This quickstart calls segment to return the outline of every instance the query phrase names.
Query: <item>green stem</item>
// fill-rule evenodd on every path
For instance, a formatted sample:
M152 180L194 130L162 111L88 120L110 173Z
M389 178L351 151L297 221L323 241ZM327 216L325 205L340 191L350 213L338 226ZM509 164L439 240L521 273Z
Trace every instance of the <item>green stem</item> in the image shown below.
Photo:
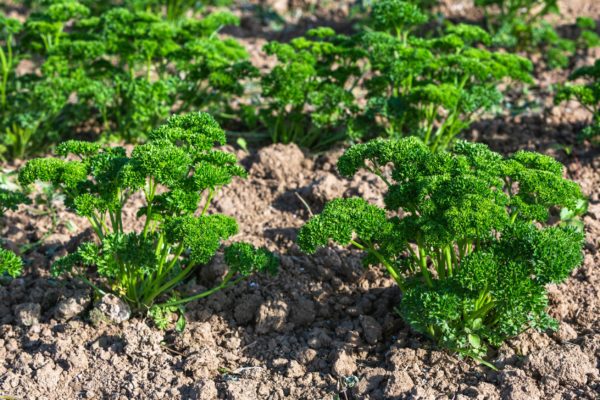
M377 165L376 165L372 168L367 168L368 170L369 171L377 176L381 179L382 179L385 184L389 187L391 186L391 184L381 171Z
M452 259L452 251L450 247L451 245L445 247L443 251L444 251L445 262L448 276L452 276L453 272Z
M418 250L420 267L422 275L426 283L429 287L433 287L433 283L432 282L430 273L427 267L427 255L424 249L421 245L418 245Z
M419 257L415 251L414 251L410 245L407 245L407 248L409 252L412 259L413 259L413 263L410 268L411 268L411 272L416 272L417 268L415 265L419 266Z
M7 39L7 43L8 57L6 55L3 48L0 46L0 61L2 68L2 82L0 86L0 104L3 110L6 106L6 92L9 72L12 62L10 57L11 53L10 49L12 37L10 35Z
M104 295L107 293L106 291L100 288L94 284L83 275L77 275L78 280L79 279L91 287L96 291L101 294Z
M146 213L146 217L144 227L142 233L143 237L146 238L148 229L151 221L152 208L152 204L155 195L156 187L152 178L150 178L148 184L148 189L145 193L146 200L147 206Z
M174 287L181 282L185 280L185 279L195 268L190 265L189 264L186 268L182 268L180 272L174 277L162 285L158 288L152 291L149 295L145 297L144 302L146 304L151 304L155 298L159 296L163 293ZM157 282L161 282L158 279Z
M147 299L153 299L162 293L162 286L157 288L157 287L168 275L176 264L179 259L185 248L181 242L175 251L171 260L165 268L166 257L168 256L169 252L168 246L165 246L165 253L163 253L161 264L159 264L159 268L160 272L156 274L156 275L148 289L144 290L150 293L144 297ZM148 303L148 300L145 301Z
M351 239L349 243L361 250L366 251L374 255L385 267L388 272L396 282L402 291L404 291L404 280L403 278L381 253L376 250L373 245L364 246L361 244Z
M495 304L491 299L490 302L485 304L480 308L476 310L470 315L470 319L475 320L473 319L481 318L485 317L491 310L495 305Z
M103 228L103 225L99 220L98 216L94 214L90 217L88 217L88 219L93 228L95 232L98 236L100 240L104 239L105 235Z
M246 276L242 276L236 279L231 282L229 282L234 275L234 272L229 272L224 278L222 282L217 286L204 292L181 299L175 301L171 301L158 306L164 307L168 307L182 304L186 303L206 297L218 291L235 285L239 282L246 278Z
M215 189L211 188L210 190L209 188L209 194L207 198L206 202L202 210L201 215L202 216L204 216L209 207L215 193Z

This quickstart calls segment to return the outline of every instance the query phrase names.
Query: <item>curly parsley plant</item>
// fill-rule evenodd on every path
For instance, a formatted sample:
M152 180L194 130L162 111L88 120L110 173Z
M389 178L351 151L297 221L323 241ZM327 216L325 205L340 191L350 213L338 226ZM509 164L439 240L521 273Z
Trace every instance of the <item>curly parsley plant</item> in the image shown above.
M0 277L6 274L12 277L18 276L21 272L23 265L21 258L11 251L1 248L0 249ZM28 203L29 199L22 193L8 190L0 188L0 219L9 210L16 210L19 204Z
M214 149L214 144L225 144L225 133L208 113L196 113L173 117L165 124L150 132L148 143L134 147L129 155L123 147L103 147L96 143L68 141L59 145L56 152L64 158L40 158L31 160L20 170L19 179L25 186L37 180L51 182L64 193L66 206L78 214L87 218L98 240L84 243L76 251L56 261L51 269L54 275L73 274L94 286L98 291L115 293L130 304L135 311L160 316L163 311L207 296L242 280L257 271L276 273L278 260L266 250L239 243L225 248L225 257L230 269L218 286L200 293L187 295L178 292L179 285L211 260L223 241L237 233L238 227L234 218L209 212L211 201L220 188L230 183L233 177L244 177L246 173L233 154ZM142 229L128 231L123 222L123 214L129 199L142 195L144 203L137 211L137 216L145 221Z
M582 260L583 233L575 227L551 224L551 215L563 208L574 208L583 195L577 184L562 177L564 167L550 157L532 152L520 151L507 158L489 150L485 145L458 141L451 152L433 152L417 138L407 138L395 141L377 140L351 147L339 160L338 167L342 176L351 177L362 168L380 176L389 188L385 196L385 209L374 206L359 198L338 199L328 203L321 214L311 218L301 230L298 239L301 249L310 253L332 241L343 246L351 245L365 252L365 264L383 265L404 293L398 311L414 330L430 337L443 347L483 362L489 345L495 346L529 328L542 330L556 327L556 322L546 312L548 301L545 288L548 283L561 283Z
M358 86L362 71L357 61L363 57L363 51L353 44L353 38L342 34L336 34L332 28L321 27L309 30L306 37L295 38L288 43L270 42L264 47L265 52L276 57L278 62L270 71L261 77L262 97L257 115L249 107L245 110L252 112L251 118L259 120L269 134L272 142L288 143L293 142L303 147L314 149L324 149L339 141L347 138L350 133L346 124L359 110L353 91Z
M371 21L372 30L362 34L362 44L367 52L371 73L365 84L367 91L367 105L364 117L356 122L356 128L365 132L364 136L385 136L396 139L406 136L418 136L434 150L442 150L450 146L455 137L485 113L502 103L501 83L507 81L528 83L532 81L530 73L532 65L528 60L513 54L491 51L482 46L491 43L490 35L477 26L462 24L447 26L441 34L432 38L422 38L417 34L429 17L412 3L396 0L382 0L375 3L372 10Z
M560 87L555 98L555 103L558 104L564 101L573 99L577 101L587 110L592 114L590 124L581 131L580 136L581 139L588 139L597 142L600 135L600 60L596 60L596 62L592 65L579 68L572 73L569 78L572 81L580 81L577 83L569 83Z

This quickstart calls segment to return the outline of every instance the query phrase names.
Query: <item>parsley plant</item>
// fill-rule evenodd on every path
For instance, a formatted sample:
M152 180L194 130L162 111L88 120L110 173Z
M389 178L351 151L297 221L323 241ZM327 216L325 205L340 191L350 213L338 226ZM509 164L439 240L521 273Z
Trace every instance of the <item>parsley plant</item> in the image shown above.
M566 84L560 87L555 98L555 103L558 104L566 100L575 99L587 110L592 114L591 122L580 134L580 139L588 139L596 142L600 136L600 60L597 60L593 65L581 67L574 71L569 78L572 81L582 81L579 83Z
M0 277L6 274L13 277L18 276L21 272L23 265L21 258L11 251L1 248L0 249ZM19 204L28 203L29 201L27 197L21 193L0 188L0 219L4 216L5 212L9 210L16 210Z
M432 338L441 346L483 362L489 344L495 346L529 328L544 329L556 327L556 323L547 313L546 284L563 282L582 261L583 232L575 227L549 224L551 214L561 208L574 209L583 196L577 184L562 177L564 167L550 157L532 152L520 151L507 158L489 150L485 145L458 141L451 152L434 152L415 137L395 141L377 140L353 146L339 159L338 168L342 176L351 177L361 168L380 176L389 188L385 196L385 210L358 198L338 199L328 203L321 214L311 218L301 230L298 239L301 248L310 253L332 241L344 246L351 245L366 252L365 264L384 266L404 293L398 311L414 330Z
M367 50L372 76L366 81L367 98L366 118L359 123L366 136L384 136L398 138L410 135L418 136L435 151L447 148L458 134L467 128L485 112L500 104L504 96L499 89L500 84L507 79L517 82L530 83L532 66L529 61L516 55L486 50L479 45L490 44L490 36L479 27L463 24L447 26L441 36L428 39L420 38L415 33L429 18L414 4L397 0L381 0L374 5L371 18L373 31L363 34L363 44ZM373 126L380 126L383 132L373 132Z
M165 124L150 132L148 143L134 147L129 155L123 147L104 147L97 143L70 141L59 144L56 152L64 158L40 158L31 160L20 170L19 179L24 186L38 180L50 182L64 194L66 205L79 215L86 217L96 234L97 240L84 243L74 252L56 261L51 269L54 275L72 274L87 282L101 292L112 292L124 299L138 312L147 312L153 309L151 315L157 317L176 306L205 297L242 280L257 271L277 272L277 259L265 249L256 249L247 244L237 243L225 249L225 258L230 268L219 285L203 292L191 295L178 294L179 285L194 274L197 269L209 262L224 241L238 232L236 220L224 215L209 213L211 201L220 188L230 183L233 177L244 177L246 173L232 154L212 148L216 144L225 144L225 134L214 119L204 112L173 117ZM123 223L123 214L130 199L135 196L142 196L146 202L137 211L137 216L145 221L142 229L127 230Z

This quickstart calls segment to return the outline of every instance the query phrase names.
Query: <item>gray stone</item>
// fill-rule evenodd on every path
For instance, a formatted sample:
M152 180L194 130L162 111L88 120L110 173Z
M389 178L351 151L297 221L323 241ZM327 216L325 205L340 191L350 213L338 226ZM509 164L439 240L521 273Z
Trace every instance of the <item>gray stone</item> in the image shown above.
M97 303L95 307L103 313L110 321L115 323L119 323L123 322L127 320L131 317L131 310L129 306L122 300L118 297L112 294L106 294Z
M381 326L373 317L365 315L361 315L359 319L363 332L366 341L370 344L374 344L381 340L382 336L382 331L383 331Z
M64 321L69 320L77 316L83 312L89 306L91 302L90 295L87 291L81 291L76 293L71 297L60 301L56 307L54 314L55 318L60 321Z
M34 303L25 303L14 306L14 312L17 324L28 327L34 325L38 324L41 317L41 308L40 304Z

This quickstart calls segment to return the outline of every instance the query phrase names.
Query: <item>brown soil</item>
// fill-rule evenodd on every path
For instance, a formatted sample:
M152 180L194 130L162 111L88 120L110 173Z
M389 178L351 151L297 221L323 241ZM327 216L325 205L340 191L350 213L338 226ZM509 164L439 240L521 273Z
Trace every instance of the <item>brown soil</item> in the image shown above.
M91 236L85 221L66 212L57 200L58 226L53 234L45 236L52 224L42 205L27 206L4 217L2 235L13 249L43 239L42 243L23 256L27 262L26 275L0 287L0 394L25 399L325 399L594 399L600 398L600 269L600 149L575 142L576 133L589 116L573 102L554 107L548 87L567 75L554 72L542 74L531 96L540 103L540 110L512 117L504 116L491 117L476 124L465 137L490 144L493 149L508 155L518 149L531 149L555 156L566 165L567 176L579 182L590 199L589 211L584 218L586 229L585 262L564 285L550 287L551 314L561 321L558 332L526 332L493 352L489 360L499 368L498 372L435 348L428 340L412 332L393 311L401 295L391 279L378 269L363 270L359 253L339 248L324 249L313 256L303 255L293 243L298 229L312 212L319 212L325 201L342 196L359 195L377 204L384 188L373 176L362 174L349 181L339 178L334 165L342 150L333 150L318 156L309 156L293 145L274 145L249 153L235 150L249 172L249 179L234 181L214 202L215 210L236 217L242 230L236 238L267 246L281 256L280 274L274 278L256 276L235 287L188 306L188 326L183 334L156 329L139 317L119 324L109 324L90 316L92 291L76 282L50 279L48 271L51 262ZM188 285L190 292L213 284L222 275L223 265L219 256ZM599 12L595 4L572 1L569 7L578 12ZM139 223L131 213L126 220L130 227Z
M413 333L393 311L400 295L392 280L376 269L363 270L359 254L342 249L325 249L312 257L301 254L293 244L296 230L309 215L301 198L317 213L325 201L339 196L358 195L379 202L382 186L371 176L361 175L349 182L338 177L333 168L341 151L332 151L318 157L308 157L295 146L273 145L248 155L239 152L251 176L228 187L215 202L216 210L236 217L243 229L238 238L265 245L281 255L281 273L274 279L256 277L236 287L188 307L188 327L184 334L161 332L139 318L116 325L94 322L89 319L90 290L73 282L47 280L47 265L86 236L84 223L61 210L58 233L49 236L38 250L26 255L29 273L0 288L0 393L28 399L112 398L260 399L311 399L332 398L337 394L358 399L429 398L592 399L600 396L600 380L597 369L600 346L598 263L600 161L597 151L579 146L568 159L552 145L572 139L573 128L555 129L551 121L522 120L516 128L507 121L496 129L484 129L480 139L503 151L534 147L530 143L542 143L538 149L559 157L567 166L569 176L577 180L591 197L590 211L585 217L587 236L585 263L565 284L551 288L552 315L562 320L557 333L527 332L503 346L489 359L501 368L497 373L434 348L429 341ZM36 240L49 224L49 217L35 214L36 205L8 215L6 237L15 244ZM211 284L223 267L218 257L190 286ZM83 232L74 241L64 222L73 221L76 233ZM350 387L355 376L358 384Z

